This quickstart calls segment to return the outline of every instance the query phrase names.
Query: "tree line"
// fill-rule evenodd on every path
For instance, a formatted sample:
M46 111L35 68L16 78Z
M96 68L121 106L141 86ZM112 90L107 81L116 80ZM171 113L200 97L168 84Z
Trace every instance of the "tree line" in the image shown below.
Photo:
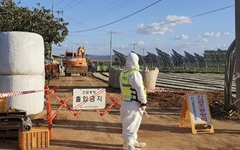
M44 40L45 50L45 58L50 58L50 57L52 53L52 44L57 44L55 45L61 46L60 42L63 42L69 31L68 30L67 26L69 23L64 21L64 19L60 17L56 18L50 9L47 9L39 3L36 4L36 9L34 6L31 10L27 7L24 7L20 6L21 2L16 3L12 0L1 0L0 3L0 32L16 31L20 31L33 32L38 34L42 36ZM59 14L63 13L58 11L58 15Z

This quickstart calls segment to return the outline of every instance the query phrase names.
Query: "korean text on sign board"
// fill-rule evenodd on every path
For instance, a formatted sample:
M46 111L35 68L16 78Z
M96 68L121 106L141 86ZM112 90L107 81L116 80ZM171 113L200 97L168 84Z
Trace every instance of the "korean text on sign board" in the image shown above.
M101 109L105 108L105 107L106 89L74 89L73 92L73 109L77 110L78 109Z
M210 113L208 107L207 98L206 100L206 95L202 94L197 94L195 95L189 95L188 100L188 102L190 107L190 111L192 116L192 119L193 123L203 123L210 122Z

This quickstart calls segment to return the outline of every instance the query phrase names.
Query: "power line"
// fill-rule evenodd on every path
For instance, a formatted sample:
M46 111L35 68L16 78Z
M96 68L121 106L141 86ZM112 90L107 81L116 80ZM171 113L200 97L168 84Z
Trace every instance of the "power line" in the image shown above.
M147 27L145 27L141 29L134 29L126 31L120 32L116 32L116 34L124 34L137 31L137 30L141 30L151 28L158 26L165 25L181 21L186 20L186 18L182 19L180 19L172 21L171 21L164 23L160 24ZM188 18L194 18L205 15L212 13L216 13L215 12L230 8L234 6L235 5L232 5L228 6L221 8L206 12L200 14L194 15ZM73 31L70 33L73 33L84 32L85 30L81 31Z
M233 7L235 5L231 5L229 6L228 6L214 10L207 12L196 15L195 15L189 18L191 18L197 17L201 16L212 13L223 10L229 8Z
M56 6L63 2L65 0L62 0L55 5Z
M205 15L219 11L233 7L235 5L232 5L228 6L221 8L210 11L196 15L186 18L175 20L164 23L159 24L146 27L139 29L134 29L127 31L122 32L118 32L118 34L121 34L129 32L133 32L139 30L147 29L163 25L165 25L169 24L174 23L185 20L189 18L193 18Z
M81 1L77 3L70 7L69 7L62 11L66 11L76 6L84 1L85 0L81 0Z
M111 3L104 7L99 9L94 12L92 12L83 16L77 17L80 18L84 17L83 18L85 17L88 18L93 14L94 17L94 14L100 14L98 13L102 11L100 10L105 10L112 5L118 2L118 0L114 1L116 2ZM75 19L77 19L76 17Z
M85 32L98 29L104 27L115 23L125 19L134 15L152 6L156 4L161 1L163 0L159 0L155 2L150 5L149 4L146 8L145 6L144 8L137 11L133 13L122 18L117 20L110 23L104 24L106 25L101 25L101 26L90 29L79 31L74 31L77 32Z
M112 13L113 12L114 12L132 3L137 0L127 0L125 1L124 1L119 4L108 9L106 9L103 11L99 13L98 13L95 15L91 17L86 17L88 16L84 17L87 19L81 19L82 22L88 22L95 21L95 20L103 17Z
M102 17L101 15L104 14L102 13L109 14L113 12L114 11L110 11L115 8L122 8L127 5L137 0L126 0L120 3L121 4L114 5L114 4L118 2L118 0L114 2L98 10L97 10L95 14L96 14L98 15L93 15L91 18L90 14L94 14L95 13L91 13L87 15L84 16L89 18L87 19L92 18L94 20L95 18L95 20ZM86 24L86 21L82 20L81 21L75 20L78 18L69 18L75 22L72 23L78 22L75 24L80 25L81 25L85 27L86 28L93 28L91 27L90 27L84 24ZM98 12L103 9L104 9L105 11L101 13L102 12ZM110 7L112 5L114 6L108 9L108 7ZM105 32L109 32L107 31L102 31ZM115 9L116 12L117 9Z
M73 2L77 0L73 0L73 1L69 3L61 9L59 10L63 10L67 7L73 3L75 3Z
M91 28L89 26L84 23L80 22L79 21L74 19L75 18L68 18L70 17L63 14L63 16L64 16L70 20L67 22L75 24L76 26L80 27L80 24L82 27L86 27ZM109 31L98 30L103 32L107 32Z

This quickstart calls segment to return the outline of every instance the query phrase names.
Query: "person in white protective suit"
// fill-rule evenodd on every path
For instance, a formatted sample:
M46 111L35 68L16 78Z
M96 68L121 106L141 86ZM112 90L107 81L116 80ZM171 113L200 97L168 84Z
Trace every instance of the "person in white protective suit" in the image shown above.
M137 137L138 139L137 133L139 129L144 111L146 108L147 100L146 91L143 83L143 79L141 74L139 71L139 66L138 62L139 60L138 56L134 53L129 53L126 60L126 68L121 72L119 80L121 92L123 97L123 99L120 110L120 114L122 126L122 136L124 140L123 149L126 150L141 150L138 148L145 147L147 143L139 142L138 143Z

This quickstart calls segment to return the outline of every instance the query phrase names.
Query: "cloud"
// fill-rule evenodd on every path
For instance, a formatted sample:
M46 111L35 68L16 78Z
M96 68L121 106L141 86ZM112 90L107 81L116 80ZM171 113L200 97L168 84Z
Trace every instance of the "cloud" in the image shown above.
M150 34L152 35L157 34L166 34L164 33L168 31L171 32L172 30L173 29L169 29L167 26L163 26L159 23L151 23L153 24L149 25L140 24L137 26L138 30L137 32L141 34L147 34L145 35Z
M169 15L160 23L163 24L167 24L171 26L175 26L179 24L182 24L191 23L191 19L189 17L183 16Z
M185 40L192 39L197 43L208 42L208 38L210 37L214 37L227 36L232 34L230 32L226 32L222 33L218 32L214 33L215 32L205 32L203 36L197 36L193 38L191 38L187 35L183 34L179 36L177 36L173 39L178 40Z
M224 32L223 35L233 35L229 32Z
M136 44L140 45L144 45L146 43L144 41L140 41Z
M166 33L167 32L171 32L174 30L169 27L174 26L175 26L179 24L184 24L191 23L191 19L189 17L181 16L171 15L169 15L159 23L153 23L149 25L141 24L137 25L138 30L137 33L142 34L162 34L162 35Z
M177 36L176 35L175 40L185 40L189 39L188 35L183 34L181 36Z
M72 42L71 44L76 47L78 47L82 45L86 45L91 44L87 41L82 41L84 42Z
M224 33L216 32L218 33L210 32L206 32L205 34L204 32L204 37L217 37L224 36L233 35L229 32L222 32Z
M210 32L206 32L205 34L204 32L204 37L220 37L221 33L217 32L218 33Z
M136 48L140 46L141 47L146 44L145 43L144 41L139 41L137 42L133 42L127 46L123 48L133 48L131 47Z
M198 36L194 38L195 42L200 43L204 42L208 42L209 41L205 38L200 36Z

